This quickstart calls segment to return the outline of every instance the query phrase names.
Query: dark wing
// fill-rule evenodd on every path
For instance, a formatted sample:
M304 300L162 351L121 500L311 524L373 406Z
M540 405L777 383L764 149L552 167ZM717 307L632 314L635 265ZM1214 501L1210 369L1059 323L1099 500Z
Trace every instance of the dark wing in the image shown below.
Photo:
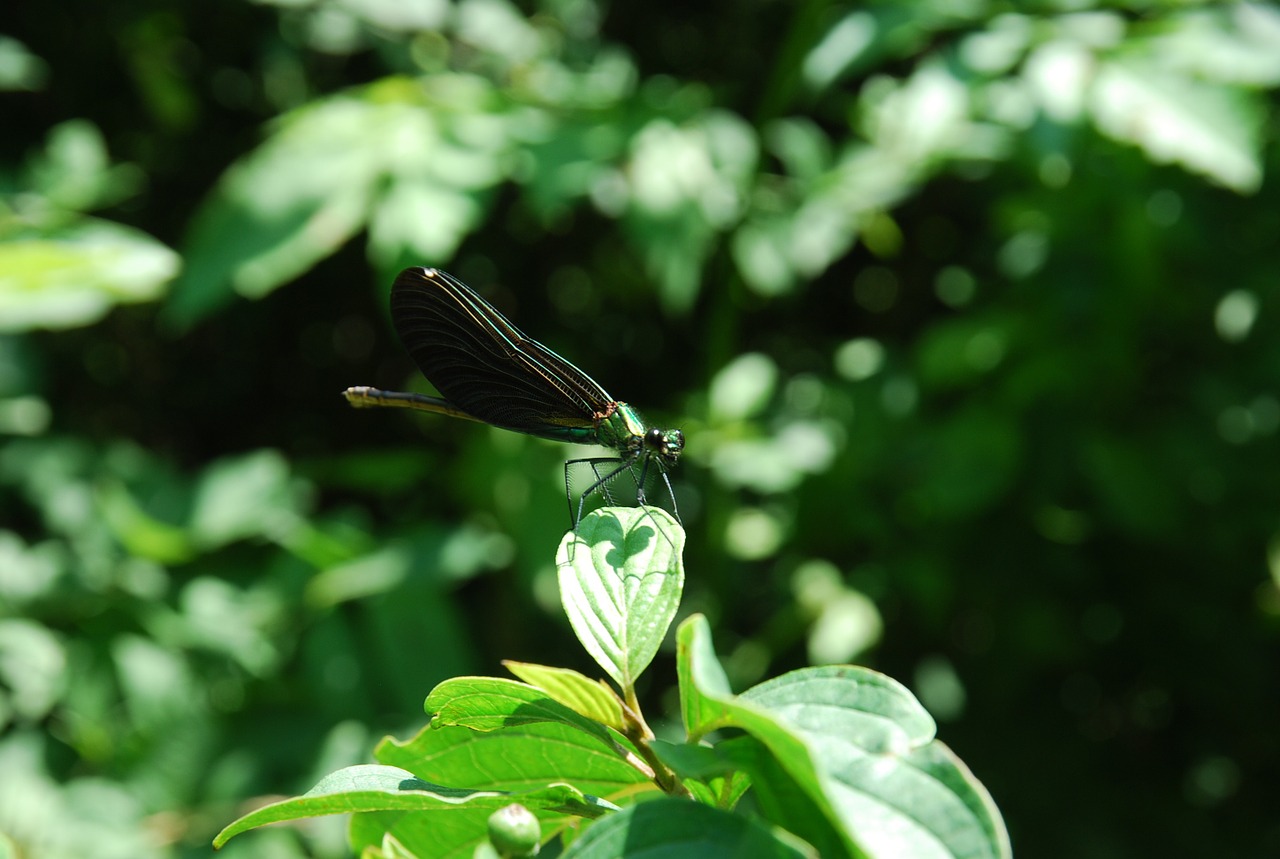
M613 399L591 378L557 354L522 334L492 305L459 280L437 269L415 267L404 270L394 282L391 297L391 315L398 335L423 374L449 402L478 419L500 427L554 438L566 436L557 429L591 427L595 415L606 411Z

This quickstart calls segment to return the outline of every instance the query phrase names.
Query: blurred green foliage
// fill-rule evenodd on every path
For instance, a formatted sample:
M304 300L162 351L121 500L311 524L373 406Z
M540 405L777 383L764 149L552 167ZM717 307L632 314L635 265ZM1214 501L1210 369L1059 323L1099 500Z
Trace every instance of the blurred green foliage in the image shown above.
M200 855L246 795L299 792L328 770L364 760L381 733L412 731L433 683L464 672L495 673L499 657L566 665L578 656L554 595L552 552L566 523L558 479L565 448L462 423L348 411L338 392L350 384L419 384L385 322L385 291L403 264L440 264L491 296L520 326L590 370L611 392L685 429L689 451L677 485L689 537L686 609L709 613L736 689L807 661L863 661L905 681L943 723L939 732L992 791L1023 857L1280 853L1273 789L1280 776L1280 527L1280 377L1276 88L1280 81L1280 12L1273 3L1122 2L605 5L588 0L328 0L176 6L76 2L13 10L0 46L0 439L0 849L31 857ZM323 825L228 847L287 855L345 855L342 828Z

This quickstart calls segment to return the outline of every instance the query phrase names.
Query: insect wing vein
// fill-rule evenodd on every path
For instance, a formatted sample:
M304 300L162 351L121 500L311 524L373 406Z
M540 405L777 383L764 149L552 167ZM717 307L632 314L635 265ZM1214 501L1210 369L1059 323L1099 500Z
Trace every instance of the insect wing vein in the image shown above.
M528 433L559 437L556 428L591 426L594 414L605 409L612 400L590 377L546 347L522 334L492 305L460 281L438 270L410 268L400 274L392 289L392 315L398 334L419 368L447 400L474 417L497 426Z

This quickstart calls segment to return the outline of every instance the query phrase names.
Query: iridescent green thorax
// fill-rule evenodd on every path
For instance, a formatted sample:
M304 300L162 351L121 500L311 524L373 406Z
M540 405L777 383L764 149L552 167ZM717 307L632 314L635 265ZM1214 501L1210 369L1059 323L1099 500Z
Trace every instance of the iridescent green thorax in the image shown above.
M615 402L610 404L607 412L596 417L596 440L602 446L617 450L625 454L638 451L643 445L643 439L647 428L633 408L623 402Z
M656 457L666 466L674 465L684 446L684 438L681 430L649 428L632 407L622 402L610 403L609 410L596 418L596 441L601 445L619 451L624 458L631 459L644 453Z

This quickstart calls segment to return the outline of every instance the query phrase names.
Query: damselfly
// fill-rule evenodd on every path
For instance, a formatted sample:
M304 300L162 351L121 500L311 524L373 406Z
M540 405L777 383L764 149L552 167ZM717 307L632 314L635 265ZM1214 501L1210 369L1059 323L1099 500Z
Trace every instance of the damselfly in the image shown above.
M565 465L566 495L574 528L581 518L587 498L598 491L611 503L610 483L625 472L635 480L638 503L646 504L645 483L654 468L666 487L675 513L675 500L668 475L686 444L681 430L648 427L631 406L610 396L599 384L566 359L517 330L497 309L465 284L441 270L415 267L404 270L392 285L391 316L399 337L424 375L443 396L386 391L364 386L348 388L343 395L356 407L403 407L463 418L551 440L604 446L617 452L614 457L573 460ZM595 478L574 507L569 475L572 464L588 462Z

